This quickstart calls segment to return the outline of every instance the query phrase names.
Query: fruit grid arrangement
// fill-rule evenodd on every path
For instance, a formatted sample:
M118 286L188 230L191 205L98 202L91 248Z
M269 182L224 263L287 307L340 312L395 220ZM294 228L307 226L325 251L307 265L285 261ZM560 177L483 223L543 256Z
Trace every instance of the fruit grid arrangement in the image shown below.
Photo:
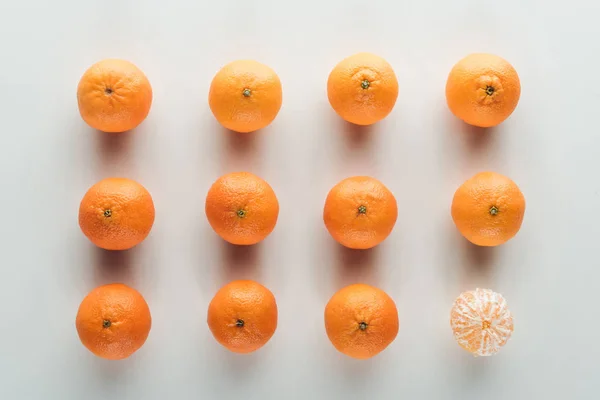
M142 347L151 330L151 312L142 294L124 284L108 284L94 289L83 299L76 317L76 328L83 345L99 357L115 360L126 358ZM84 235L95 245L109 251L127 250L137 245L148 236L154 223L155 209L150 192L138 182L122 177L104 179L92 186L80 201L79 224ZM78 110L86 123L97 130L116 133L130 130L142 123L150 111L153 93L149 80L137 66L125 60L107 59L94 64L83 74L77 89ZM336 349L352 358L367 359L383 351L396 337L399 327L398 311L393 299L381 289L356 282L333 294L324 311L324 323L328 337ZM459 61L450 71L446 86L447 105L453 114L468 124L480 127L491 127L502 123L516 108L520 95L520 83L516 70L505 60L492 54L472 54ZM398 214L396 198L383 183L369 176L353 176L342 180L331 189L324 202L323 221L333 240L351 249L368 249L377 246L392 233ZM515 182L499 173L484 171L470 178L455 191L450 213L457 229L468 241L478 246L498 246L513 238L520 229L525 211L525 199ZM241 246L252 246L265 239L276 227L279 211L277 195L267 181L250 173L238 172L220 176L209 189L205 204L206 217L214 232L227 242ZM272 69L256 61L241 60L229 63L214 76L208 96L210 109L219 123L229 130L243 134L264 128L276 118L283 100L280 78ZM234 353L248 353L261 349L276 332L278 318L276 299L269 289L254 281L231 281L217 292L208 307L207 324L216 341ZM343 60L329 73L327 92L330 105L340 117L352 124L371 125L385 118L393 110L398 94L398 81L390 64L379 56L360 52ZM508 341L513 331L513 319L503 296L491 290L478 288L459 295L450 311L450 327L458 345L476 356L494 355Z

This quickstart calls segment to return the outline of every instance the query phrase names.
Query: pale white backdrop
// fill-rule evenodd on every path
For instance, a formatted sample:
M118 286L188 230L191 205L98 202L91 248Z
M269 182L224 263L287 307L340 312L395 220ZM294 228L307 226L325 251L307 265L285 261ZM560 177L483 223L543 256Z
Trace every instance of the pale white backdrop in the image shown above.
M380 0L262 1L142 0L69 1L15 0L0 4L0 169L2 224L0 231L0 399L246 399L592 399L598 396L600 314L597 306L600 169L598 110L600 103L598 1L503 0L405 1ZM79 117L75 95L78 79L89 65L108 56L129 59L145 71L155 91L150 117L134 132L113 136L92 131ZM78 304L97 285L120 281L137 288L148 300L154 323L146 345L131 358L116 363L96 358L79 343L74 324ZM78 203L89 186L109 175L137 179L153 193L157 218L150 237L136 249L116 254L97 250L84 238L77 224ZM444 97L445 79L454 62L472 52L493 52L511 61L521 77L522 97L514 114L497 129L481 130L467 127L449 114ZM397 302L401 327L396 340L385 352L367 361L355 361L335 352L324 333L323 309L330 296L343 285L357 282L371 283L387 291ZM500 171L518 182L528 202L523 227L515 239L496 249L478 249L468 244L455 230L448 211L454 191L465 179L482 170ZM399 205L399 219L391 236L377 249L365 252L347 252L333 242L322 224L322 207L329 188L343 178L358 174L373 175L393 190ZM256 173L271 183L281 203L277 229L261 246L238 249L225 245L211 230L204 216L204 199L209 186L220 174L241 170ZM275 123L257 134L237 135L223 130L214 120L206 102L211 78L226 62L248 57L270 65L282 78L284 101ZM229 353L214 341L206 325L206 306L219 286L238 277L258 280L274 291L279 307L279 326L272 340L261 350L245 357ZM369 129L356 129L342 122L330 108L326 95L327 74L339 60L362 50L386 57L397 73L401 93L390 117ZM487 287L504 294L515 317L515 334L495 358L473 358L454 343L448 322L450 305L461 290Z

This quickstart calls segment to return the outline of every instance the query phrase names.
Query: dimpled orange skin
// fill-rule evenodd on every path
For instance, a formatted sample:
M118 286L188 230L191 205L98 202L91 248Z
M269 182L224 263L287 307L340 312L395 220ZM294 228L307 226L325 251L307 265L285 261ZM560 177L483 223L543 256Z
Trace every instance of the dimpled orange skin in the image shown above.
M498 125L510 116L518 104L521 90L520 81L516 71L507 61L495 55L489 54L471 54L458 62L452 69L448 77L446 88L446 97L448 106L453 114L468 124L480 127L492 127Z
M381 57L368 53L359 53L346 58L336 65L329 75L327 86L328 98L332 107L338 115L348 122L359 125L371 125L383 119L393 110L398 94L398 82L395 74L390 64Z
M226 128L238 132L245 133L255 131L266 127L275 119L282 105L282 88L280 80L276 73L269 67L254 60L238 60L230 63L223 67L214 77L210 87L209 96L209 106L217 121Z
M153 225L155 217L155 209L150 193L140 184L132 180L124 178L107 178L97 183L90 188L81 201L79 213L79 224L82 231L88 239L98 247L108 250L124 250L132 248L143 241L149 234Z
M151 316L149 308L145 300L139 292L134 289L122 284L110 284L94 288L83 300L79 307L76 319L76 328L82 344L97 356L107 359L116 360L127 358L143 346L149 334L151 327Z
M255 175L245 172L237 172L221 176L210 188L206 198L205 212L210 225L219 236L228 242L237 245L252 245L264 240L274 229L278 218L279 204L274 191L267 182Z
M455 193L452 203L451 214L457 228L464 237L474 244L481 246L496 246L504 243L515 236L521 227L526 206L525 198L516 184L509 178L500 174L492 172L483 172L477 174L459 187Z
M344 179L332 188L326 199L323 215L325 226L333 238L342 245L354 249L366 249L374 247L387 238L393 229L396 221L398 212L396 200L392 193L379 181L373 178L365 176L357 176Z
M94 64L85 72L80 81L77 90L78 105L80 113L85 122L93 128L106 132L123 132L136 128L147 116L151 107L153 95L151 86L145 74L136 66L128 61L117 59L107 59Z
M231 282L220 289L209 304L207 320L208 326L216 340L222 345L231 351L237 353L249 353L257 350L265 345L273 335L277 327L278 313L275 297L268 289L256 282L248 280L239 280Z
M325 326L328 337L337 350L351 357L359 359L365 359L375 356L386 348L396 338L399 328L399 322L397 308L392 298L380 289L364 284L355 284L346 287L337 292L329 301L325 309Z

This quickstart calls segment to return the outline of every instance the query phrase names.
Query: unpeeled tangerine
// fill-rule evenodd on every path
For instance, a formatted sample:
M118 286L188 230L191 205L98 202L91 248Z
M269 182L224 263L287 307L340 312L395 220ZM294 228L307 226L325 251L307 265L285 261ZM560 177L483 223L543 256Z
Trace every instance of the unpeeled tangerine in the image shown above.
M454 336L459 345L476 356L490 356L496 354L500 349L509 340L514 329L512 315L507 306L506 300L500 294L488 289L478 289L463 292L455 301L451 311L451 325Z

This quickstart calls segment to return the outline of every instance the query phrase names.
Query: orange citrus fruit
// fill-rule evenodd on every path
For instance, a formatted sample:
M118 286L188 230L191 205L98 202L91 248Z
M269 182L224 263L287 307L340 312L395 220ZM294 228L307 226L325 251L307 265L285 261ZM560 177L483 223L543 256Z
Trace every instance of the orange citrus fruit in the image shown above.
M446 97L448 106L453 114L468 124L480 127L491 127L499 124L509 117L516 107L520 97L521 88L519 78L516 71L510 63L498 56L490 54L471 54L458 62L452 69L448 77L446 87Z
M76 328L80 339L84 346L96 355L103 358L115 360L127 358L143 346L148 336L151 326L151 315L148 305L140 293L134 289L122 284L108 284L94 289L85 297L79 307L76 319Z
M89 189L81 201L79 212L79 224L82 231L89 240L99 247L108 250L124 250L134 247L147 237L153 225L155 217L155 209L150 193L140 184L132 180L124 178L108 178L98 182Z
M105 59L91 66L82 76L77 89L77 95L79 110L82 117L87 124L96 129L106 132L123 132L137 127L147 116L151 107L153 94L151 86L147 78L141 70L129 61L117 59Z
M338 115L348 122L359 125L371 125L383 119L393 110L398 94L398 82L395 74L390 64L382 58L376 55L368 53L359 53L346 58L336 65L329 75L327 86L328 99L332 107Z
M255 175L245 172L237 172L221 176L210 188L206 198L205 210L208 221L214 231L226 241L238 245L250 245L258 243L267 237L274 229L278 218L279 210L279 203L273 190L267 182Z
M391 192L379 181L371 177L363 176L355 176L343 180L332 188L326 199L323 215L325 226L333 238L344 246L355 249L366 249L374 247L383 241L391 232L396 222L398 210L395 198Z
M364 284L355 284L346 287L335 293L326 306L325 311L325 326L328 337L337 350L351 357L359 359L366 359L374 356L381 352L396 338L399 328L399 322L397 308L392 298L380 289Z
M241 353L249 353L257 350L266 344L274 334L277 326L278 312L275 297L268 289L256 282L248 280L238 280L229 283L220 289L209 304L207 320L209 328L217 341L232 352Z
M500 174L492 172L483 172L475 175L460 186L455 193L452 203L451 214L457 228L466 239L479 246L496 246L504 243L516 235L520 228L523 220L525 209L525 198L516 184L509 178Z
M238 132L252 132L267 126L276 118L282 103L282 89L280 80L276 73L269 67L254 60L238 60L225 65L214 77L211 84L209 94L209 106L217 121L226 128Z
M462 293L456 300L451 310L451 325L454 336L460 346L476 356L488 356L496 354L507 342L510 338L514 329L512 315L503 296L488 289L482 289L478 289Z

